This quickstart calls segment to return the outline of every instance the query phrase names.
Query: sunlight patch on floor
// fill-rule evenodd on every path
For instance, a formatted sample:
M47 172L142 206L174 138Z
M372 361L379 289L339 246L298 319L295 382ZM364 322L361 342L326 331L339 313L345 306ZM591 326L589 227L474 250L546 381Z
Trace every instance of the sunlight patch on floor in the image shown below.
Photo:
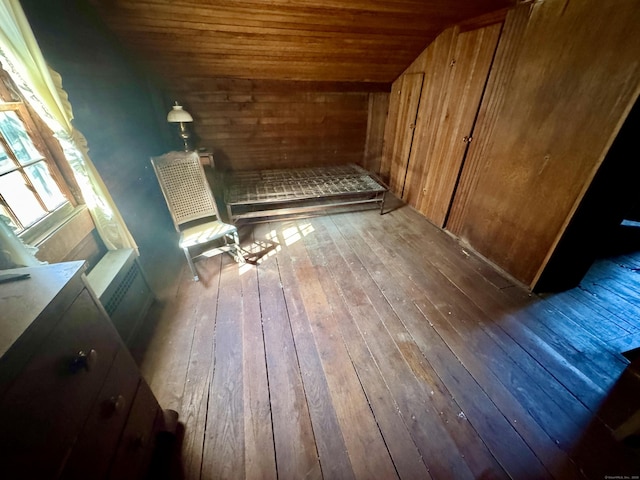
M307 236L315 231L314 227L309 223L293 224L289 223L278 229L274 229L268 232L263 239L254 240L251 244L242 247L244 256L247 263L239 268L240 274L247 272L254 266L262 263L266 260L276 255L282 248L282 243L287 246L291 246L296 242Z
M282 229L282 236L284 239L286 245L289 246L293 244L314 231L312 224L306 223L308 224L296 225ZM276 231L272 231L270 235L274 235Z

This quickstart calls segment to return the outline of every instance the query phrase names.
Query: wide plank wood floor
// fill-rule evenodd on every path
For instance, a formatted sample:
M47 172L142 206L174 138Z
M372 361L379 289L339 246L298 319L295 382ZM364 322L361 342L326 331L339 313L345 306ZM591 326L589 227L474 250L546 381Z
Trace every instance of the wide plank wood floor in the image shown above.
M640 451L613 440L612 432L640 407L640 378L631 369L614 341L640 330L638 317L639 273L622 293L630 305L624 323L605 307L591 309L582 290L544 297L530 295L407 206L383 215L369 211L244 227L241 232L244 247L253 251L258 265L237 266L227 254L196 262L202 281L194 284L185 266L151 311L137 353L144 374L163 407L178 410L183 429L174 466L164 472L167 478L208 479L258 478L395 479L492 479L595 478L640 474Z

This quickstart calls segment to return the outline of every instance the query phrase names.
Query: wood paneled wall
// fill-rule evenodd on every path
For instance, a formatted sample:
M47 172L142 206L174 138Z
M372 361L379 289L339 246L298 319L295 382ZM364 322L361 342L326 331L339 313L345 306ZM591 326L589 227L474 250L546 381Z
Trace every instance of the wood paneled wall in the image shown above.
M390 162L390 187L398 196L417 209L438 226L443 226L449 209L450 201L458 180L458 176L471 134L502 25L501 21L487 26L463 31L458 27L451 28L442 33L413 63L395 83L400 83L399 92L393 99L398 105L395 126L389 125L390 131L394 129L394 141L389 143L387 154Z
M400 100L402 83L402 79L400 78L393 82L390 95L388 110L384 132L382 156L380 165L380 169L377 173L381 176L384 181L389 182L391 175L391 167L393 155L393 151L396 139L396 133L398 126L400 110Z
M367 130L363 163L363 167L372 172L379 172L381 167L384 145L384 132L389 105L389 92L381 92L379 93L369 93L369 100Z
M78 260L85 260L87 268L92 268L106 252L106 248L99 236L89 212L85 207L80 207L76 214L51 235L38 244L38 250L36 254L37 260L53 263Z
M530 5L526 5L510 11L506 18L493 65L488 80L483 102L480 107L474 133L474 140L469 149L461 176L459 186L456 192L447 226L450 230L457 233L461 232L464 214L470 200L470 195L474 190L479 177L480 171L494 137L494 131L498 114L505 100L501 93L505 86L511 82L524 40L524 33L528 23L530 12Z
M412 161L408 162L406 171L407 191L402 196L405 201L416 208L421 200L421 184L423 180L423 172L428 161L428 153L433 150L440 122L445 114L445 101L448 88L448 83L451 77L451 64L453 60L453 50L459 29L454 27L446 30L418 57L406 71L406 74L413 74L417 72L426 72L423 90L423 97L417 112L417 128L415 134L415 145L412 150Z
M493 26L477 30L473 41L465 42L455 29L444 31L404 73L426 72L403 197L437 224L446 221L445 226L479 252L523 282L533 288L640 90L640 10L637 3L620 0L611 2L548 0L544 2L521 5L508 13L493 59L488 46ZM458 140L447 125L464 94L470 97L473 88L482 99L473 128L473 140L468 147L453 198L446 187L452 178L433 165L451 165L447 158ZM399 91L402 78L394 82L385 135L385 150L381 170L392 165L388 147L398 135L397 117L402 108L393 92ZM459 82L445 70L452 65L452 58L456 66L463 61L477 64ZM490 69L483 94L479 83L467 82L480 67ZM441 208L434 210L431 205L450 205L450 214L443 219ZM391 171L391 177L404 174Z
M441 114L435 135L435 142L429 142L427 146L422 146L410 160L410 164L417 163L420 168L420 152L425 150L421 182L412 181L416 176L409 178L405 190L406 196L417 196L417 209L439 227L444 225L466 151L473 137L473 129L479 105L502 26L501 23L461 33L456 36L452 62L449 67L451 72Z
M525 28L513 26L521 32L510 37L514 45L506 45L494 68L491 91L483 106L484 128L488 135L478 165L464 174L460 187L465 193L465 201L454 205L449 228L481 253L533 288L640 91L640 9L637 2L584 0L580 2L554 0L535 4ZM514 23L523 21L513 16Z
M239 170L353 163L363 164L370 104L369 93L362 84L327 82L302 82L208 78L184 78L172 83L170 87L173 94L194 117L194 128L197 146L212 148L217 168ZM373 108L381 108L374 101Z
M391 153L389 183L391 190L400 197L402 196L407 165L412 147L416 129L416 122L418 106L420 101L424 75L422 72L406 73L399 79L400 88L395 99L400 106L396 111L397 116L394 139L389 145Z

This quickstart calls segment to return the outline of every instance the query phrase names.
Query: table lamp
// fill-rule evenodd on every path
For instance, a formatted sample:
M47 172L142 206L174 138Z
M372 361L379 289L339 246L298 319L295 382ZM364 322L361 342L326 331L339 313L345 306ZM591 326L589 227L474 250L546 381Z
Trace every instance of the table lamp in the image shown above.
M189 139L191 135L185 123L192 123L193 119L190 113L183 109L183 107L176 101L171 110L167 116L167 121L170 123L179 123L179 134L184 144L184 151L190 151Z

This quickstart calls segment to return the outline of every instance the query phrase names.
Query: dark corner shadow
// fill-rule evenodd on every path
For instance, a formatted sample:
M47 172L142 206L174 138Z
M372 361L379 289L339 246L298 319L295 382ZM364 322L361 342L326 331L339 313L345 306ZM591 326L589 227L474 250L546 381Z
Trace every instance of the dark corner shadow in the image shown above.
M140 325L132 339L126 344L137 365L142 365L144 358L149 346L150 342L154 335L158 322L162 315L162 313L166 307L166 302L160 299L156 298L151 305L147 313L140 323Z
M629 360L633 365L629 368L634 368L638 376L640 376L640 347L636 347L622 352L622 355Z
M185 435L185 425L179 422L176 427L175 433L162 432L158 434L149 471L147 477L150 480L182 480L186 478L185 470L181 453Z
M599 257L606 258L622 255L626 255L640 252L640 222L624 221L614 231L603 244Z
M622 373L610 390L607 396L593 414L592 419L582 432L581 436L568 452L572 458L578 460L587 478L637 478L640 473L640 398L637 394L640 389L640 377L631 364ZM603 462L604 457L607 461Z
M387 214L399 209L406 205L405 203L390 192L387 192L386 195L384 205L381 211L381 215Z

